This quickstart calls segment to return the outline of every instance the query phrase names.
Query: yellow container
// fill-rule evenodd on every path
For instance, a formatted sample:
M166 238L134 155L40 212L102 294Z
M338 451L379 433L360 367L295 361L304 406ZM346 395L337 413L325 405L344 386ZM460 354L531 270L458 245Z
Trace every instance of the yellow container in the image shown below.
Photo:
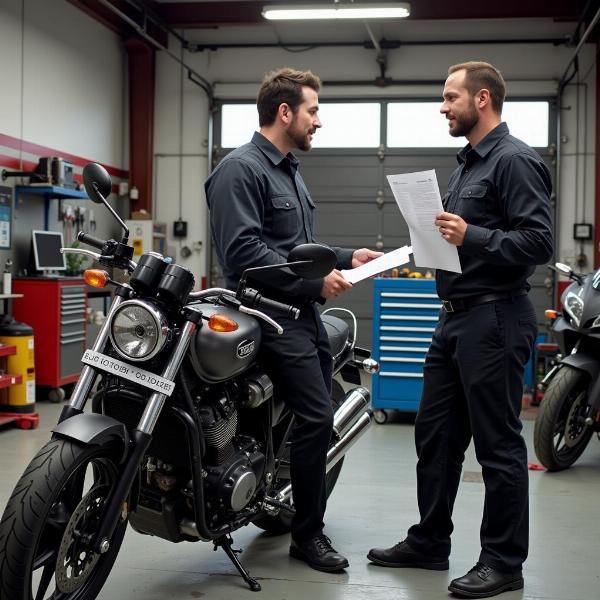
M0 325L0 343L16 346L16 353L6 357L6 374L21 376L21 383L15 384L6 389L0 400L0 412L19 413L33 413L35 408L35 375L34 352L34 343L33 328L23 323L14 322Z

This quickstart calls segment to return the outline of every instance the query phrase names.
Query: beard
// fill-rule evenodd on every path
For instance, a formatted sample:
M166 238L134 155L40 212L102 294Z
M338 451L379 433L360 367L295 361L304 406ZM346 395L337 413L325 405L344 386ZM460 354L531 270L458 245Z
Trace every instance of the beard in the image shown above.
M454 126L448 131L452 137L460 137L467 136L478 123L479 117L473 102L471 102L469 108L462 114L454 116Z
M289 138L293 143L296 148L303 151L309 151L312 146L311 141L309 138L309 134L314 134L315 130L314 129L304 130L297 126L295 118L287 133Z

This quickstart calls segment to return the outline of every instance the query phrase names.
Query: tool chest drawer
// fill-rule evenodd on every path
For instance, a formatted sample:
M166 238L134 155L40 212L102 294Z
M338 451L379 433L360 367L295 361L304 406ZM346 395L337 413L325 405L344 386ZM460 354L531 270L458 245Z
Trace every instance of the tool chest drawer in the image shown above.
M373 350L374 358L380 362L380 372L373 377L373 407L377 409L394 409L411 412L417 412L422 389L424 361L439 315L441 302L436 293L434 280L399 278L395 279L379 278L374 281Z

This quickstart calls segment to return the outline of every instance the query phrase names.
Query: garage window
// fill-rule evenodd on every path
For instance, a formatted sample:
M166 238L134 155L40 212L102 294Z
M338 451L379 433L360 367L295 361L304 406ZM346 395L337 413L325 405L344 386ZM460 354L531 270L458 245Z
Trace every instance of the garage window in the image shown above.
M439 113L441 102L403 102L401 103L388 103L387 147L418 148L448 148L461 147L466 144L465 138L454 138L448 134L448 126L444 116ZM549 103L542 101L510 101L504 103L502 119L507 122L511 133L531 146L544 148L548 146L549 120Z
M381 103L320 103L319 108L319 116L323 124L314 137L313 148L372 148L380 146L381 116ZM222 108L221 131L221 148L234 148L247 142L251 139L253 132L259 130L257 110L255 104L224 104Z

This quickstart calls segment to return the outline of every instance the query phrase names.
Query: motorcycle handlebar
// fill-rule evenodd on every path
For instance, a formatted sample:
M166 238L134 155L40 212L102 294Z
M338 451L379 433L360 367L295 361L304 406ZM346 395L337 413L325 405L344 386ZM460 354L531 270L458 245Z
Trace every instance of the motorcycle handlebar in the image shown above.
M255 290L248 288L244 290L242 297L242 303L253 308L258 308L274 310L296 320L300 317L300 310L294 306L278 302L264 297Z
M101 250L104 248L106 242L88 234L84 232L79 232L77 239L82 242L98 249Z

